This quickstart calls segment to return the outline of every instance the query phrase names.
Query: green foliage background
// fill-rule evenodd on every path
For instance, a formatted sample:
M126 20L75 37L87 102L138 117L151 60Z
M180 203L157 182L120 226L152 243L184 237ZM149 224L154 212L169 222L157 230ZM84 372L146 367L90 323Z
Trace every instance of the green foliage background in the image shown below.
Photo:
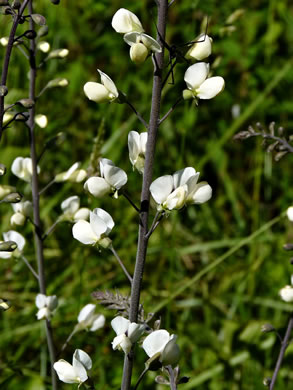
M292 159L289 155L277 163L262 149L260 140L253 139L240 143L231 140L234 134L259 121L267 125L273 120L290 134L293 123L293 81L292 62L293 40L293 6L289 0L214 1L176 0L170 9L166 42L177 45L193 40L204 27L204 17L210 14L209 35L214 38L213 52L210 62L219 62L213 73L225 77L226 89L216 99L200 102L198 107L189 101L182 103L159 129L154 177L172 173L186 166L194 166L213 188L213 197L208 203L173 213L162 222L151 238L142 293L144 308L162 318L162 327L177 335L182 354L180 365L182 373L192 379L180 389L246 390L263 388L262 379L272 374L280 345L275 334L261 334L260 325L270 322L283 333L292 305L281 303L278 293L279 289L289 283L290 273L289 255L282 250L282 245L293 239L293 227L285 218L277 218L292 202ZM128 158L127 137L129 130L144 130L127 106L115 104L95 104L86 99L83 92L84 82L98 80L97 68L106 72L146 119L149 115L153 66L150 59L140 68L129 61L128 47L111 27L111 18L117 9L124 6L138 15L148 33L155 35L156 7L153 1L78 1L62 0L60 6L54 6L48 1L42 0L37 2L35 11L46 16L49 28L47 39L53 48L67 47L71 53L66 60L48 61L45 70L39 70L37 86L39 91L51 78L66 77L70 82L69 88L48 90L39 100L36 110L48 116L49 124L46 129L37 129L38 151L42 149L44 142L62 130L67 138L58 148L47 152L41 162L41 188L58 173L67 169L77 160L87 167L97 132L104 122L104 139L99 152L127 171L129 175L127 190L138 204L142 176L132 171ZM49 389L49 378L43 378L48 362L43 324L37 321L34 301L38 290L37 283L21 261L1 260L0 295L12 302L12 308L0 315L1 326L0 349L0 387L7 390L26 389ZM71 225L61 224L45 243L46 273L48 295L57 294L61 304L53 319L55 342L60 347L74 327L79 310L86 304L93 301L90 294L97 289L119 290L125 294L129 294L129 286L109 251L98 252L72 239ZM81 184L56 184L41 198L42 216L45 226L49 227L60 214L60 204L65 198L75 194L80 195L84 206L105 208L112 215L116 225L112 233L113 243L128 268L134 270L137 234L137 215L124 198L95 200L85 194ZM97 389L118 389L122 371L122 353L112 351L110 343L114 335L109 323L115 314L98 307L107 317L106 327L95 333L78 333L61 357L70 361L75 348L85 349L90 355L94 364L92 374ZM27 130L19 123L6 131L0 146L0 161L9 167L15 156L29 156ZM28 96L27 62L15 48L9 72L7 103ZM183 78L187 65L183 63L176 67L174 85L168 85L164 92L162 113L166 112L186 87ZM289 346L276 389L289 389L293 380L292 363L293 349ZM25 254L35 266L32 228L28 223L22 231L27 239ZM12 184L29 198L30 192L28 186L9 173L1 179L1 184ZM9 221L12 211L10 205L1 205L1 231L10 230ZM235 30L228 32L226 20L238 8L244 8L244 14L233 23ZM138 347L134 373L136 378L143 369L145 354ZM0 36L7 36L11 23L9 17L1 15ZM149 374L141 386L146 389L162 389L153 382L155 374ZM231 109L236 103L240 108L240 117L233 118ZM2 65L4 52L2 47L0 55ZM60 389L71 386L60 383Z

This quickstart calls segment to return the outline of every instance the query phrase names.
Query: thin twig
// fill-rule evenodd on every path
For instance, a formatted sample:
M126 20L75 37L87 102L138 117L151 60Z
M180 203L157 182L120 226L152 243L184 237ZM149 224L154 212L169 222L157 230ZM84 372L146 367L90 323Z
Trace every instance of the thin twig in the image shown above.
M59 220L58 218L49 228L45 233L42 238L42 241L44 241L53 231L56 227L59 222L61 222L60 218Z
M22 255L20 256L22 260L23 260L25 264L29 269L33 275L34 275L37 280L39 280L39 278L38 274L30 264L29 262L24 255Z
M135 108L127 99L125 102L133 111L137 117L141 122L148 131L148 124L141 115Z
M251 133L251 135L249 136L253 137L260 136L265 139L271 139L277 141L283 145L287 150L288 152L293 153L293 146L288 143L286 139L276 136L266 133L256 132L255 133Z
M146 233L146 238L149 239L149 238L154 231L156 229L160 222L163 217L164 213L160 212L162 211L157 211L152 223L152 224L147 234Z
M273 390L274 386L276 382L277 376L281 366L285 352L289 344L289 339L292 331L293 325L293 313L291 313L284 339L283 340L281 346L280 352L278 357L273 375L270 384L269 390Z
M39 195L39 196L41 195L55 183L55 178L50 182L45 186L45 187L40 190Z
M183 101L183 97L180 97L172 106L168 111L159 121L159 125L171 114L179 103Z
M76 331L75 327L74 329L67 338L60 351L57 355L56 358L58 359L62 352L67 348L68 344L77 331Z
M135 209L139 214L140 210L131 199L128 194L127 194L125 190L122 190L121 194L125 197L134 209Z
M178 62L177 59L177 57L173 63L172 64L172 60L170 60L170 64L171 66L165 77L165 78L162 83L162 87L163 89L166 84L170 75L171 74L172 74L174 69ZM174 73L172 78L173 82L174 84ZM171 83L170 83L168 84L173 84Z
M119 256L115 250L112 245L109 248L118 262L126 276L129 279L130 283L131 285L132 283L132 278L128 272L122 261Z
M149 369L149 368L147 365L139 377L137 382L134 388L134 390L137 390L138 387L143 378Z
M169 7L177 0L172 0L168 3L168 7Z

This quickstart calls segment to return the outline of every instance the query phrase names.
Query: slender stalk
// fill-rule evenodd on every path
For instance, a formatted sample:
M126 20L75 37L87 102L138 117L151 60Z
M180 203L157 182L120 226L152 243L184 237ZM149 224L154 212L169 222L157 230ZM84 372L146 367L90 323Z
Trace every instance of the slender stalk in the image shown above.
M135 108L127 99L125 102L129 107L130 107L137 117L139 119L146 129L148 129L148 124L141 115Z
M77 331L75 330L77 329L74 329L67 338L60 351L58 354L57 359L60 356L63 351L67 348L68 344Z
M153 168L156 140L157 133L160 114L160 109L162 86L162 73L164 62L164 49L162 42L165 38L167 11L168 5L168 0L161 0L158 5L158 19L157 24L158 28L157 39L162 45L162 52L154 54L155 62L156 63L154 72L151 110L148 134L148 138L141 196L140 219L138 242L135 269L133 279L131 292L130 319L131 322L137 322L141 288L147 249L148 239L146 236L148 231L149 206L150 194L149 189L152 179ZM130 390L134 352L132 350L129 354L125 356L122 383L121 390Z
M123 263L118 254L115 250L112 245L109 248L116 259L121 267L124 273L130 282L131 285L132 283L132 277L131 277Z
M23 260L25 264L29 269L33 275L34 275L37 280L39 279L39 277L37 273L30 264L26 257L23 255L21 255L21 259Z
M157 227L159 223L163 217L164 214L160 211L157 211L151 226L147 234L146 233L146 238L149 239L149 238L154 231Z
M46 295L45 271L44 268L43 243L42 238L42 229L40 217L39 200L38 178L37 167L37 159L35 135L34 129L35 125L34 119L35 113L35 105L29 111L29 117L27 124L29 129L30 149L30 154L32 162L32 189L33 211L34 235L37 261L38 267L39 285L40 293ZM55 348L53 342L52 330L50 321L46 319L46 333L49 352L51 365L52 390L57 390L57 379L56 374L53 368L53 364L55 361ZM35 100L36 66L35 62L36 44L33 38L30 42L30 65L29 98ZM28 6L30 16L33 12L32 0L29 0ZM34 30L34 23L30 17L29 25L31 30Z
M273 390L275 385L278 373L281 367L281 366L285 352L289 344L289 341L293 326L293 313L291 313L284 339L282 341L281 347L272 378L270 385L269 390Z
M60 218L59 220L58 218L48 229L42 237L43 242L52 232L53 232L57 225L57 224L61 222Z
M39 195L41 195L55 183L55 179L54 179L48 183L45 187L40 190ZM37 163L39 160L38 158Z
M134 204L136 203L134 203L126 192L126 190L125 192L123 189L122 194L127 200L131 205L137 212L140 212L139 208Z
M8 71L10 60L11 54L16 33L17 27L24 11L28 4L29 0L24 0L24 1L21 6L18 13L13 16L13 23L10 32L8 42L4 59L1 77L1 81L0 84L5 87L7 80ZM4 96L0 96L0 140L1 140L3 128L4 103Z
M160 119L159 124L161 124L174 110L179 103L183 101L183 97L180 97L172 106L164 116Z

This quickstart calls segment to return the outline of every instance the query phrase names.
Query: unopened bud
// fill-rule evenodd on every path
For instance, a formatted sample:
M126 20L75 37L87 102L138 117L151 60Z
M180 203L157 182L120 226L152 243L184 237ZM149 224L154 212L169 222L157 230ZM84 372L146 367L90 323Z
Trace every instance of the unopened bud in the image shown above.
M263 385L269 387L271 383L271 378L267 377L263 379Z
M37 32L38 37L40 37L44 36L48 34L48 26L46 25L42 26L38 31L38 34Z
M43 26L47 24L46 19L43 15L37 14L31 14L31 19L32 17L33 22L40 26Z
M6 171L6 169L5 165L0 163L0 176L1 176L5 175Z
M23 35L28 39L32 39L36 38L37 34L34 30L27 30Z
M284 245L283 244L283 249L287 251L292 251L293 249L293 244L288 243Z
M267 324L263 324L261 327L261 332L263 333L267 333L275 331L275 330L274 326L268 323Z
M21 4L20 0L14 0L11 5L13 9L19 9L21 5Z
M1 202L4 203L19 203L21 201L22 197L23 196L19 193L17 192L13 192L11 193L10 193L3 198Z
M11 305L10 301L9 301L5 299L0 298L0 310L4 311L8 310L11 306Z
M130 57L133 62L137 64L140 64L144 62L147 57L148 53L148 49L147 48L144 44L140 43L134 43L130 48Z
M44 53L45 53L49 52L50 48L50 44L48 42L44 41L40 42L38 42L37 47L38 49Z
M17 244L13 241L2 241L4 242L0 242L0 251L12 252L17 248Z
M6 47L8 44L9 38L7 37L1 37L0 40L0 44L4 47Z
M45 128L47 126L48 122L48 121L46 116L42 114L39 114L35 116L35 123L41 128Z
M22 213L18 212L14 214L13 214L10 219L10 224L13 226L23 226L25 224L26 220L26 218Z
M69 50L64 48L65 49L58 49L51 51L47 58L49 59L56 58L62 58L66 57L69 53Z
M0 85L0 96L3 97L7 95L8 93L8 89L6 85Z
M15 121L22 122L26 122L28 120L29 116L29 114L27 113L18 113L14 118Z
M25 108L29 109L33 107L35 103L32 99L24 98L26 99L21 99L16 103L18 104Z
M69 83L67 79L63 78L55 78L57 79L50 80L48 83L46 87L48 88L59 87L64 87L68 86Z

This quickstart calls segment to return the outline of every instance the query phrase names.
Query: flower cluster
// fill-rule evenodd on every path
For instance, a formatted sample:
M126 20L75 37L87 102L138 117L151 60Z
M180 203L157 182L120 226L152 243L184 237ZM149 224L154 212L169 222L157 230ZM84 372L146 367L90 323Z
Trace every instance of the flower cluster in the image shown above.
M50 319L58 305L58 300L56 296L56 295L51 296L47 296L43 294L38 294L35 302L38 309L39 309L36 315L38 320L45 319Z
M92 365L92 361L90 357L87 353L80 349L76 349L73 355L72 365L66 361L62 359L56 362L55 362L53 366L60 380L66 383L72 384L76 383L80 385L88 379L87 371L91 369Z

